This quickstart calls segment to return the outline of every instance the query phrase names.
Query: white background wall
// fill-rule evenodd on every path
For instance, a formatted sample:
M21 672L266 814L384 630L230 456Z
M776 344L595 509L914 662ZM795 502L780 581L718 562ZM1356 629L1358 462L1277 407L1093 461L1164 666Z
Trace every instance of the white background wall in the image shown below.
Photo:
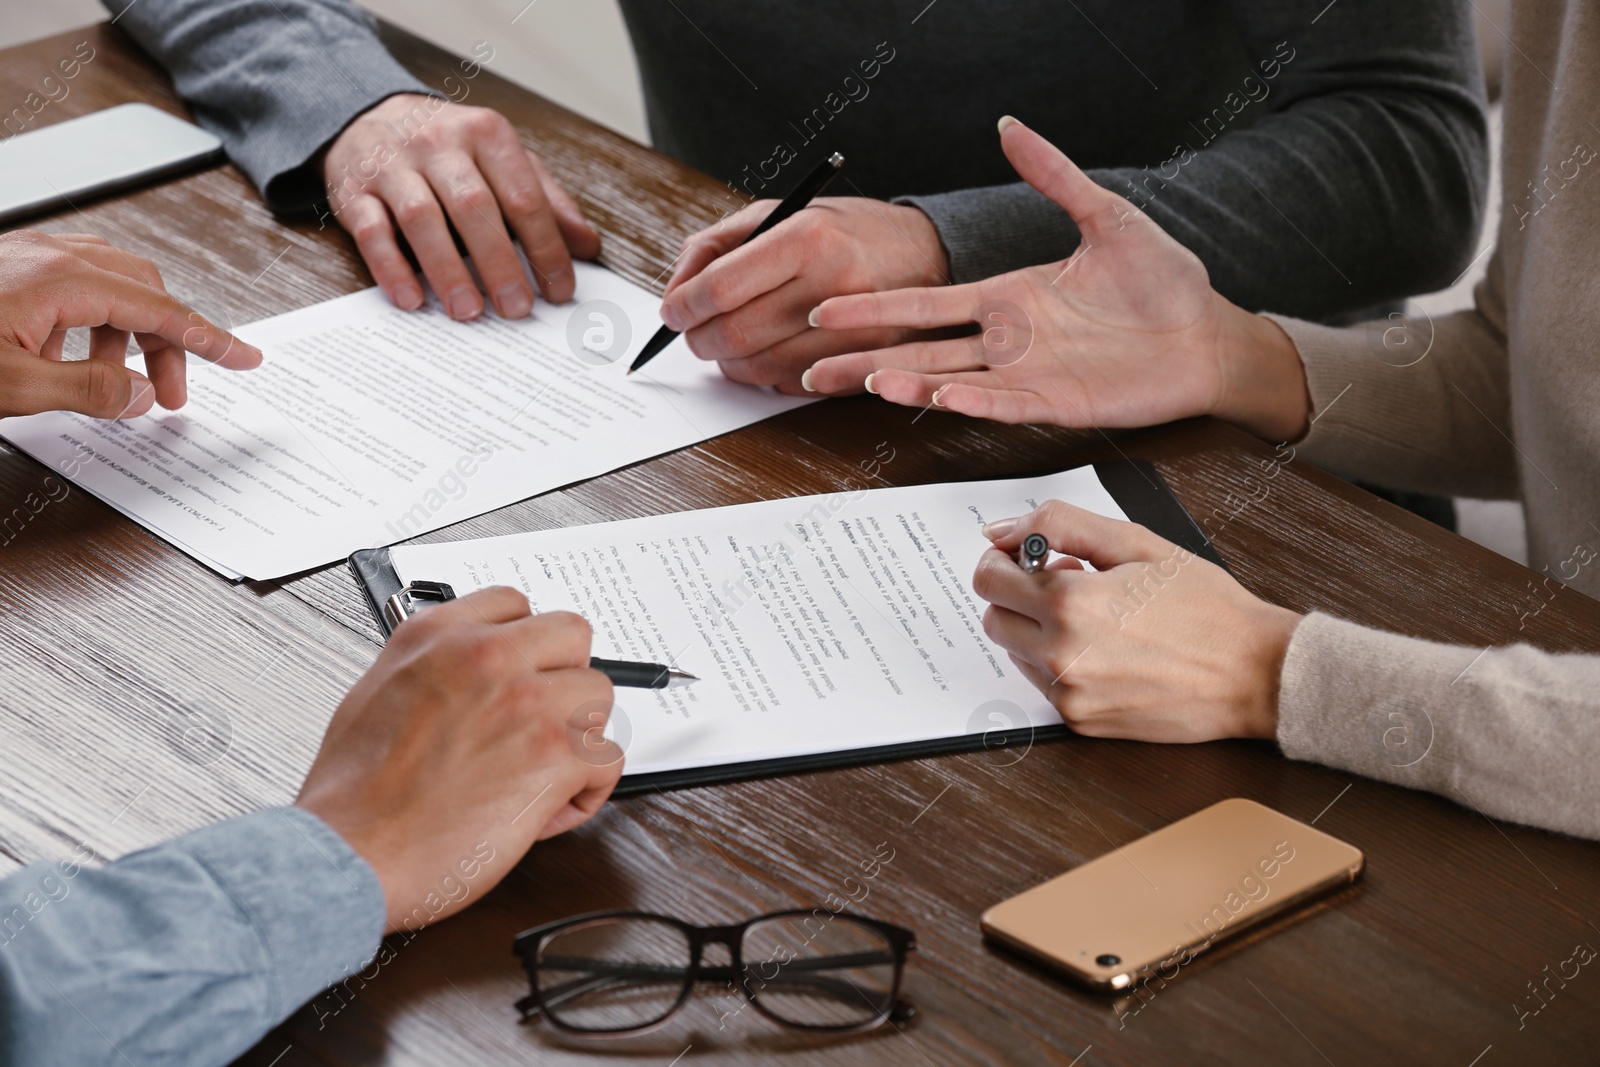
M106 11L93 0L51 0L39 4L31 0L0 0L0 47L5 47L61 32L106 17Z

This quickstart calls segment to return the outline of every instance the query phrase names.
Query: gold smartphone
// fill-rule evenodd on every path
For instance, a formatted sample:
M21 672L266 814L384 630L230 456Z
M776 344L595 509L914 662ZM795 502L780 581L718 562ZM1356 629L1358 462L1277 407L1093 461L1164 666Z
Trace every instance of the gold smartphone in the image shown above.
M996 942L1031 957L1098 991L1124 990L1162 970L1164 979L1208 947L1325 893L1354 882L1365 867L1361 850L1249 799L1232 798L1213 805L988 909L980 920L984 934Z

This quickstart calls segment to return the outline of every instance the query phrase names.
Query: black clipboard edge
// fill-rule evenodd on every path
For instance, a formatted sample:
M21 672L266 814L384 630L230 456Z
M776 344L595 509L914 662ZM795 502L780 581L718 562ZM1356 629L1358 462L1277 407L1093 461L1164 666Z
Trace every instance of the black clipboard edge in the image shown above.
M624 797L643 793L842 768L868 764L984 750L1009 751L1019 742L1033 743L1071 735L1070 729L1063 724L959 735L919 741L764 760L748 761L622 777L612 795ZM1224 561L1151 463L1145 460L1124 459L1094 464L1097 477L1128 517L1192 553L1227 569ZM384 619L383 604L402 588L387 547L355 551L347 560L381 631L387 637L392 630Z
M1188 551L1215 564L1232 573L1230 568L1149 460L1124 459L1094 464L1100 482L1133 522L1141 524Z
M772 759L732 763L623 777L613 792L613 796L630 796L649 792L773 777L982 750L1005 752L1019 746L1025 754L1034 742L1071 736L1071 730L1063 723L1010 730L965 734L920 741Z

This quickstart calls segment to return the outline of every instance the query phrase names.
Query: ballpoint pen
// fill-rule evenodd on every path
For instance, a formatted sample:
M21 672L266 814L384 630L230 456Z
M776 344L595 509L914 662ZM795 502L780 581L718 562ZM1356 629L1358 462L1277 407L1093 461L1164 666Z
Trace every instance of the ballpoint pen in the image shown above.
M591 657L590 667L605 674L615 686L652 689L678 688L699 680L697 676L663 664L619 661Z
M812 200L820 194L837 174L845 160L840 153L834 153L815 167L741 243L741 248L805 208ZM651 338L626 372L631 374L640 369L680 335L664 324Z
M700 680L697 676L664 664L610 660L591 656L589 667L605 674L615 686L653 689L676 688ZM383 621L389 633L417 612L456 599L452 585L440 582L417 580L407 584L387 599L382 610Z
M1047 539L1042 534L1034 533L1025 537L1019 549L1018 562L1023 571L1030 574L1035 573L1043 568L1049 553L1049 547Z

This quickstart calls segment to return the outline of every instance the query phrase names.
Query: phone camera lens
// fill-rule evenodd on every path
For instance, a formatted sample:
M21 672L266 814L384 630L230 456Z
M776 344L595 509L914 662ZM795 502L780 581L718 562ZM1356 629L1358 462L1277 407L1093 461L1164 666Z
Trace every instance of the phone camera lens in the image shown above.
M1107 953L1097 956L1095 962L1099 965L1105 967L1114 967L1122 962L1121 957L1114 954Z

